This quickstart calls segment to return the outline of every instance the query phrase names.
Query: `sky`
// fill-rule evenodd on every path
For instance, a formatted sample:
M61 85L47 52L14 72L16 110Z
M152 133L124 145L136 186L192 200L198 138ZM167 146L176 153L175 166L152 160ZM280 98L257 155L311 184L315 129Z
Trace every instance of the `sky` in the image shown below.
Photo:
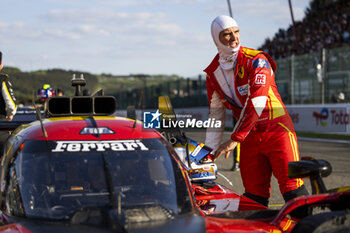
M104 73L116 75L143 74L173 74L185 77L193 77L203 73L202 71L211 61L217 52L210 33L210 24L217 15L229 15L228 4L227 0L29 0L0 0L0 49L3 53L3 65L17 67L23 71L30 71L55 68L82 71L98 74ZM230 0L233 14L240 28L241 40L241 45L246 47L257 48L263 44L266 38L272 38L279 28L288 28L291 24L291 18L289 9L288 0ZM304 16L305 9L309 6L310 0L292 0L295 21L301 20Z

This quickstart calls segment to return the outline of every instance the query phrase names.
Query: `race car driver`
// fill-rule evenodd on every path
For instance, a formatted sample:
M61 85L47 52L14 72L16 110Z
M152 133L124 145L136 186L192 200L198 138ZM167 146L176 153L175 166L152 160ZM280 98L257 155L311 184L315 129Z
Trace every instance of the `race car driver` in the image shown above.
M42 88L38 89L38 95L37 93L38 101L39 103L43 103L50 97L55 96L55 92L53 88L48 84L44 84Z
M8 80L8 75L0 74L0 80L1 84L0 85L1 89L0 104L0 117L8 119L6 120L11 122L16 112L16 106L15 102L16 100L14 96L11 84ZM2 54L0 51L0 71L1 71L3 67L2 62Z
M225 122L225 116L226 108L231 110L237 121L229 140L221 144L224 126L218 130L207 129L205 144L214 149L214 155L216 159L223 153L227 159L230 153L240 142L240 171L245 191L244 195L262 204L267 206L270 195L270 183L272 174L277 178L280 190L286 202L295 197L308 194L302 179L289 179L288 174L288 162L299 160L298 146L293 124L277 90L275 79L276 64L267 53L241 46L240 41L239 26L232 17L222 15L215 18L211 26L211 34L218 51L218 53L209 66L204 70L207 74L207 89L210 108L209 117Z

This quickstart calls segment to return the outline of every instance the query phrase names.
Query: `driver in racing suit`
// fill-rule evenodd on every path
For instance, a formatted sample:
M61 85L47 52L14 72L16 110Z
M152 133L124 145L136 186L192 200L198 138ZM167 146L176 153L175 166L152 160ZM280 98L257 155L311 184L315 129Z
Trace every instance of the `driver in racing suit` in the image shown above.
M0 86L1 90L0 103L0 114L1 116L6 117L7 121L12 121L13 118L16 112L15 98L13 92L11 84L8 80L8 75L0 74ZM1 71L3 67L2 62L2 54L0 51L0 71Z
M277 178L280 190L286 202L295 197L308 194L302 179L289 179L288 174L288 161L299 161L299 155L297 142L293 124L277 90L275 79L276 64L267 53L240 46L239 28L235 20L228 16L219 16L212 22L211 29L212 36L219 52L209 66L204 70L207 74L207 90L210 109L208 117L225 122L225 116L226 108L231 110L237 121L229 140L221 144L224 126L218 130L207 128L205 144L213 148L215 159L225 152L225 158L240 142L240 170L245 191L244 195L262 204L267 206L270 195L270 183L272 174Z

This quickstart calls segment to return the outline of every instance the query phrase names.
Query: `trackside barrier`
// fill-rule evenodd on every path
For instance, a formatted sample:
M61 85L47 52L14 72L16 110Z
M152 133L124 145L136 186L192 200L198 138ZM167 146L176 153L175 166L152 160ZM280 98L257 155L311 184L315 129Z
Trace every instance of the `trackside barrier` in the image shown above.
M350 134L350 103L346 103L342 104L328 104L320 105L322 104L314 105L288 105L286 106L291 117L293 121L294 125L296 131L312 132L333 133L337 133Z
M287 109L294 123L295 130L301 132L310 132L333 133L350 134L350 103L344 103L328 104L320 105L322 104L306 105L286 105ZM193 118L204 121L208 119L208 107L196 107L194 108L179 108L175 109L175 113L178 119ZM231 111L226 110L226 127L232 127L233 123ZM116 115L122 116L126 116L126 111L117 110ZM143 115L141 111L137 110L137 119L143 120ZM151 110L144 110L143 112L149 112L156 111L156 108Z

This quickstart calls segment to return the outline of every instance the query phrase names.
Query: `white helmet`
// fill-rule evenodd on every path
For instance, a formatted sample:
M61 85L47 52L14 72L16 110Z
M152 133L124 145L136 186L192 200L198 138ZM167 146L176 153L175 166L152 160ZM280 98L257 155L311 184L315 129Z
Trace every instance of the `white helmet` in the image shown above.
M220 32L228 28L234 27L238 27L237 23L232 17L224 15L220 15L214 19L211 25L211 31L212 37L219 51L220 52L224 53L226 55L231 55L234 53L238 52L240 46L236 47L238 48L233 48L229 46L225 45L220 42L219 37Z

